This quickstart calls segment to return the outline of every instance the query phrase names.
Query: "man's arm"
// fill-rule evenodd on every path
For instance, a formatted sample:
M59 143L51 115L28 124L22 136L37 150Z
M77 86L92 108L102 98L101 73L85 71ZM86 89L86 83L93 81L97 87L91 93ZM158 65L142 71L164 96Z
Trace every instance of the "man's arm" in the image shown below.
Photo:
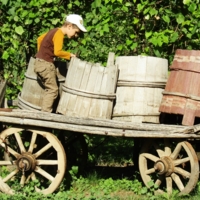
M43 34L37 38L37 50L39 51L40 46L43 39L47 33L45 33Z
M55 34L53 38L54 46L54 52L55 56L69 60L70 60L71 54L70 52L64 51L62 50L64 37L63 33L59 30L55 33Z

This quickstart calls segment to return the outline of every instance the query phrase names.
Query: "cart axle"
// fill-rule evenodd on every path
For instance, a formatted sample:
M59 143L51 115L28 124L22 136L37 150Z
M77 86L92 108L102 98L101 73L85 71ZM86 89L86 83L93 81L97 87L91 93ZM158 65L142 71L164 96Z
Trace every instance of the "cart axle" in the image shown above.
M36 161L33 155L29 153L25 152L27 153L24 153L18 158L16 163L19 170L24 171L34 170L36 166Z

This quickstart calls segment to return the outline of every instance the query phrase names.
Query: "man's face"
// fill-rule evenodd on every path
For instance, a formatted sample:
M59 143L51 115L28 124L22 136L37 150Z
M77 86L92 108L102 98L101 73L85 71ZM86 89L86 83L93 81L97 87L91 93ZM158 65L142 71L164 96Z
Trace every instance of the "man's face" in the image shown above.
M66 28L66 34L68 37L69 38L74 38L78 37L78 36L80 32L81 31L77 28L75 28L71 25L68 25Z

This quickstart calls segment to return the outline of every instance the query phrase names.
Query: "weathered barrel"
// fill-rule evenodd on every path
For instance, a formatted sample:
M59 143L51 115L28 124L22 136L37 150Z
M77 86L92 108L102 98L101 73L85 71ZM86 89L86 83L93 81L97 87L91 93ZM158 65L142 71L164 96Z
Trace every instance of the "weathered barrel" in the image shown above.
M171 69L169 78L166 85L163 95L162 101L159 110L163 113L173 114L182 116L182 125L193 125L196 117L200 117L200 91L199 87L200 83L200 50L186 50L178 49L175 54L174 59L170 68Z
M166 59L148 56L142 56L120 56L116 58L116 64L119 68L119 76L117 84L116 99L116 103L114 107L112 118L113 120L117 120L135 122L146 122L159 123L159 107L161 102L162 96L162 92L164 89L167 80L168 72L168 62Z
M67 116L89 118L97 118L110 119L111 117L113 106L113 102L116 96L115 94L117 78L118 74L118 68L114 64L114 53L110 53L108 58L107 67L104 67L97 63L92 63L81 60L77 58L73 58L69 65L69 69L67 75L66 80L62 87L62 94L57 108L57 112Z
M4 100L5 96L6 86L6 81L4 80L0 80L0 106L1 108L4 107L4 102L5 98Z
M34 71L35 58L31 57L29 63L27 70L25 74L25 78L22 89L21 93L18 96L18 107L22 109L35 110L41 110L42 100L43 100L44 88L40 80ZM61 95L61 89L62 85L65 81L65 79L67 72L67 63L65 62L57 61L53 64L55 64L57 72L58 82L59 90ZM56 106L56 101L54 110L56 110L57 104Z

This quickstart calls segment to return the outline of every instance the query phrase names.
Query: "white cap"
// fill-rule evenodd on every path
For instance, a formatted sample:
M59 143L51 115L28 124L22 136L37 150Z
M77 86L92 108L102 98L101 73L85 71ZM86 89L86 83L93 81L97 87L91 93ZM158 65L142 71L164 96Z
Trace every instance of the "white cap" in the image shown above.
M71 14L67 16L66 17L66 21L76 25L81 31L86 32L87 32L87 31L83 25L83 20L81 16L76 14Z

